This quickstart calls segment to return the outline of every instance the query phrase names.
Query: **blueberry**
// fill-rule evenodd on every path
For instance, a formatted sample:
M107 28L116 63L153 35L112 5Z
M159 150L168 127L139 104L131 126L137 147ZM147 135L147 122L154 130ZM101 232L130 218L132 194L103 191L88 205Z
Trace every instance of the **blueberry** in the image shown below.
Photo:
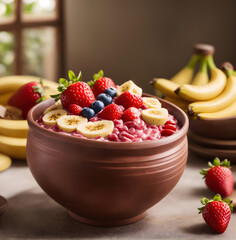
M116 89L112 87L108 88L105 90L105 93L109 95L113 98L116 96Z
M103 93L102 93L98 95L97 100L99 100L103 102L105 106L106 106L112 103L112 97L110 95Z
M88 119L89 119L95 116L95 113L93 109L86 107L85 106L82 110L81 115L82 113L82 116Z
M98 100L97 100L93 102L91 106L91 107L94 111L96 113L100 112L104 107L104 103L102 101Z

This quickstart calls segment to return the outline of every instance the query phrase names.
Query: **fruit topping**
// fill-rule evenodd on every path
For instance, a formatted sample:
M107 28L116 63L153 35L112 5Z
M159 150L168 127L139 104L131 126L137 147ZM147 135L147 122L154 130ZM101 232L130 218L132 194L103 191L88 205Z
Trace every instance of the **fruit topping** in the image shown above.
M121 95L123 93L127 91L129 91L134 94L136 94L140 96L142 96L142 89L135 84L132 80L130 80L126 82L125 83L118 87L116 94L117 97Z
M88 124L80 125L77 127L77 131L84 135L85 137L90 138L95 138L100 136L102 137L106 137L113 132L114 127L114 123L112 121L102 120L101 121L91 122L86 123Z
M69 132L69 133L74 131L75 130L76 130L79 125L82 125L87 123L87 118L81 117L82 116L69 115L65 115L61 117L57 120L57 124L59 128L59 129L65 132Z
M218 233L224 233L229 223L231 216L231 211L233 211L231 199L226 199L222 200L221 196L218 194L214 196L213 200L209 200L205 197L201 197L201 203L205 206L203 207L198 209L200 214L201 213L206 223L214 230Z
M161 126L165 124L168 118L168 113L167 109L163 108L148 108L150 109L142 110L141 114L144 121L149 124L152 125Z
M102 93L97 96L97 100L99 100L103 102L105 106L106 106L112 103L112 97L109 95L105 93Z
M102 110L105 106L103 102L99 100L97 100L93 102L91 106L92 110L93 109L95 113L96 114Z
M71 104L69 107L69 111L71 114L78 115L82 112L82 109L79 105L75 104Z
M150 97L144 97L142 98L143 100L143 104L144 104L150 108L161 108L161 104L158 99Z
M125 122L129 121L133 121L134 119L138 119L140 116L140 112L138 111L139 110L133 107L131 107L126 110L124 112L122 116L122 120Z
M218 157L213 160L213 164L209 162L208 164L209 168L210 169L202 169L201 173L205 179L206 184L210 190L216 193L219 193L222 197L229 196L233 192L234 186L234 181L232 172L230 169L230 162L226 159L222 162L221 163Z
M104 73L101 69L97 74L94 74L93 78L94 79L88 82L88 83L90 87L91 87L93 92L96 98L99 94L106 92L104 91L107 89L113 87L113 88L115 87L115 83L111 79L107 77L103 77Z
M105 91L105 93L109 95L113 98L116 96L116 89L113 87L109 87L111 88L107 88Z
M86 107L85 106L82 110L82 113L81 113L83 117L87 118L88 119L93 118L95 115L95 113L93 109Z
M111 120L120 119L123 113L122 109L121 108L121 107L116 104L111 104L107 106L100 112L99 117L103 118L101 119Z
M74 73L70 70L68 74L70 81L65 80L67 79L61 78L59 79L60 84L57 90L61 93L55 95L51 95L51 97L55 98L56 101L60 99L62 104L64 108L68 108L71 104L76 104L82 107L90 107L90 106L95 100L95 98L93 93L91 89L87 83L81 81L82 77L81 71L77 77L76 77Z
M62 109L63 109L63 107L60 100L51 106L45 109L45 111L43 113L44 115L49 112L53 110Z
M130 107L140 108L143 104L143 99L139 95L131 93L130 91L126 91L120 95L116 100L116 104L121 105L126 109L128 109Z
M63 116L66 115L67 115L67 111L66 111L62 109L56 109L58 110L53 110L45 114L42 119L44 124L48 126L51 126L56 124L58 119Z

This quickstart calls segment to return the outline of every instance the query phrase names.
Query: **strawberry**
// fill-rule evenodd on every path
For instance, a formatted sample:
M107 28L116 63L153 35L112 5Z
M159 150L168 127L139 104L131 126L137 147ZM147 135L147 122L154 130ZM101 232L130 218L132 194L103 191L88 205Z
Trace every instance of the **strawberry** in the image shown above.
M210 190L216 193L218 193L222 196L229 196L233 192L234 186L234 182L233 175L230 169L230 162L226 159L222 162L217 158L215 158L212 165L209 161L208 166L211 168L207 169L202 169L201 173L205 179L206 184Z
M68 74L70 81L68 81L64 78L60 78L59 80L60 86L59 84L58 90L60 93L55 95L51 95L52 98L55 98L56 101L60 99L62 104L64 108L69 108L70 104L75 104L81 106L82 108L85 107L90 107L90 106L95 100L94 94L93 93L91 89L87 83L81 81L82 76L81 71L77 77L76 77L74 73L70 70Z
M231 211L233 210L232 205L232 201L229 199L222 200L221 196L218 194L216 194L213 199L214 200L208 200L207 198L203 197L201 199L201 203L205 206L203 207L198 209L200 214L201 213L206 223L214 230L218 233L223 233L226 229L230 220L231 216Z
M123 112L120 106L117 105L113 103L113 104L108 105L99 113L99 117L103 118L101 119L111 120L120 119L123 113Z
M140 113L137 108L131 107L126 110L124 112L122 116L122 120L125 122L129 121L133 121L134 119L138 119L140 115Z
M10 105L18 108L22 110L22 116L25 120L27 118L27 114L30 109L35 105L43 100L45 100L44 99L46 95L43 89L42 81L40 79L40 83L36 82L30 82L25 84L18 89L12 96L9 100L8 103Z
M107 77L103 77L104 74L102 70L101 70L96 74L94 74L93 78L94 79L88 82L88 83L91 88L92 86L92 90L96 98L100 93L104 93L106 89L110 88L111 87L115 88L115 84L111 79Z
M71 104L69 107L69 111L73 114L75 115L79 115L81 113L82 109L79 105L75 104Z
M121 95L117 97L116 102L118 105L122 105L125 109L131 108L129 107L142 108L140 107L144 104L143 103L142 97L132 93L129 91L125 91L125 92L121 94Z

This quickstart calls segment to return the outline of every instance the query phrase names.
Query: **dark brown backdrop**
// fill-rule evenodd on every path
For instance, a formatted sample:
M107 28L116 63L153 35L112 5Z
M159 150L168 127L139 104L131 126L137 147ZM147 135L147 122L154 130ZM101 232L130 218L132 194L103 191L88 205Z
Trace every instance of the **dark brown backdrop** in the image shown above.
M66 69L74 69L77 73L80 68L83 72L84 80L89 80L94 72L103 69L107 75L112 77L118 84L130 79L134 80L147 92L153 93L153 88L147 83L154 77L170 77L185 64L190 57L193 44L199 42L210 43L216 46L215 60L218 65L223 61L228 60L236 65L236 1L232 0L220 1L222 0L204 0L194 1L182 0L180 1L172 0L71 0L65 1L66 27L66 44L65 48L66 56Z

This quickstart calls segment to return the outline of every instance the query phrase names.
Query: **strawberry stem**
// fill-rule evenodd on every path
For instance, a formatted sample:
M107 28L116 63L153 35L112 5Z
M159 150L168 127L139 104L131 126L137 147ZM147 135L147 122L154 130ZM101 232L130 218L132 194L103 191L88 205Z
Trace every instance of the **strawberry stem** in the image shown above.
M64 78L60 78L59 81L59 85L57 89L59 92L59 93L54 95L50 95L51 98L55 98L55 101L58 101L60 98L62 93L72 84L78 82L82 80L82 75L81 70L76 78L75 73L71 70L69 70L68 72L69 82L68 80Z
M205 197L201 197L201 202L204 206L200 208L198 208L199 212L199 214L202 213L203 210L208 203L215 201L219 201L227 203L229 206L232 213L233 209L232 202L230 199L226 199L222 200L222 198L220 194L216 194L213 198L214 199L210 200Z
M226 158L225 160L221 162L219 158L217 156L213 161L213 163L209 162L208 163L208 167L210 168L206 169L202 169L200 172L201 175L203 175L203 178L206 178L206 175L208 171L212 168L216 166L224 166L228 168L230 168L230 160L229 162Z
M103 77L104 75L104 74L103 70L98 71L100 72L94 74L93 76L93 80L88 81L87 83L90 87L94 87L93 86L97 80Z

